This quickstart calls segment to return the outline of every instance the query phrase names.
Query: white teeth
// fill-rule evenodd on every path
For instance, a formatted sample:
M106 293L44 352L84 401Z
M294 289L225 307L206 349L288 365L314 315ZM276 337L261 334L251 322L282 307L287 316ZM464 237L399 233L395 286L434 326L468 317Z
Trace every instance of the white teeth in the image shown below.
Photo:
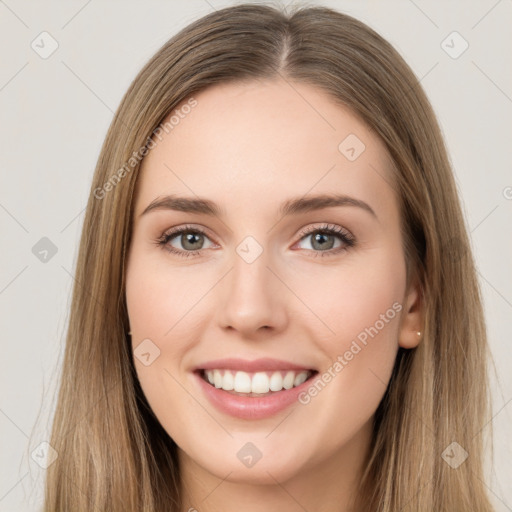
M224 374L222 384L222 389L227 391L234 390L234 378L232 373L230 372L224 372Z
M307 379L307 375L304 373L299 373L295 378L293 383L294 387L298 386L303 383Z
M252 389L251 387L253 393L269 393L269 378L266 373L259 372L253 375L252 382Z
M295 372L289 371L286 375L283 380L283 387L286 389L290 389L293 387L295 376Z
M283 372L279 371L271 372L263 372L249 373L241 371L234 372L229 370L215 369L205 371L205 375L208 382L217 388L221 388L226 391L234 391L240 393L247 393L266 394L270 391L275 392L285 389L289 389L298 386L307 380L310 375L310 371L302 371L298 372L292 371Z
M214 380L214 384L216 388L221 388L223 379L221 372L218 370L214 370L213 375Z
M270 380L269 386L271 391L278 391L282 390L283 386L283 380L282 376L280 372L274 372L271 377Z
M238 392L246 393L250 393L252 388L251 382L251 378L249 374L245 372L238 371L235 375L234 384L234 390Z

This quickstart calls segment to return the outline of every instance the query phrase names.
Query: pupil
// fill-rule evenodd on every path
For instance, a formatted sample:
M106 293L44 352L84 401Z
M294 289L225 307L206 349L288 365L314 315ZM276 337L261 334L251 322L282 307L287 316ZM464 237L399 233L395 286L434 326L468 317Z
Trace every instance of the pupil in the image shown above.
M313 247L316 248L324 249L328 249L332 248L333 245L332 240L332 235L327 235L320 233L318 233L314 235L313 240ZM331 244L325 242L326 237L327 238L330 237L331 239ZM316 243L320 243L318 247L314 247Z
M184 248L192 249L193 250L198 248L193 246L191 247L188 245L192 245L198 241L197 239L203 235L199 235L194 233L189 233L185 235L184 234L185 243L181 242ZM183 241L183 236L182 239ZM195 241L193 240L196 239Z

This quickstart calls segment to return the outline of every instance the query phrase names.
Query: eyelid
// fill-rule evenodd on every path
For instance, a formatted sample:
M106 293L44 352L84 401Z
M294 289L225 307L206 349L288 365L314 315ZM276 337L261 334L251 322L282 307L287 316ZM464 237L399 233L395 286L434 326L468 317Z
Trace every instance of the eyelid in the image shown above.
M350 239L356 239L349 230L341 226L335 224L327 223L322 223L318 226L309 226L302 229L299 233L299 239L302 239L303 237L316 232L333 232L339 235L343 235Z
M192 224L184 224L186 225L181 225L170 228L166 230L162 233L162 236L169 236L174 234L178 234L185 231L196 231L202 234L208 235L208 230L204 227Z

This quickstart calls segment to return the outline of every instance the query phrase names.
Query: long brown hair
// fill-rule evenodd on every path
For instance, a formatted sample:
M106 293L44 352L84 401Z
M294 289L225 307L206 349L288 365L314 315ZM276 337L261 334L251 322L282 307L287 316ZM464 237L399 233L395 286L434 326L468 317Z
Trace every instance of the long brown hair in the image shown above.
M374 512L492 510L483 483L482 427L489 412L486 361L488 348L480 294L472 255L450 164L435 115L415 75L394 48L376 32L358 20L325 7L299 7L289 14L271 6L246 4L219 10L194 22L170 39L141 70L124 96L109 129L95 171L81 238L60 388L50 443L59 455L47 472L45 511L180 511L180 477L176 447L150 410L139 385L133 365L125 297L125 263L131 236L134 193L141 159L153 133L175 107L198 91L221 82L277 78L314 85L359 116L384 142L394 165L394 184L400 202L404 251L410 281L414 276L421 284L424 312L422 340L418 348L399 351L391 381L375 415L374 432L365 472L360 484L360 509ZM455 469L447 460L462 449L470 456Z

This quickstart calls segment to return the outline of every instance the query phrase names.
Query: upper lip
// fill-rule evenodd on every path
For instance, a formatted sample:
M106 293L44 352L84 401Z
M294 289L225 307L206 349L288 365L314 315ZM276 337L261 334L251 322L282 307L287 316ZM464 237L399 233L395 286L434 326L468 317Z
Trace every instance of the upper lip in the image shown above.
M202 370L223 369L238 370L247 372L270 371L289 370L302 371L313 370L313 368L292 363L287 361L269 358L263 358L252 360L248 360L233 358L224 358L205 362L195 367L194 371Z

